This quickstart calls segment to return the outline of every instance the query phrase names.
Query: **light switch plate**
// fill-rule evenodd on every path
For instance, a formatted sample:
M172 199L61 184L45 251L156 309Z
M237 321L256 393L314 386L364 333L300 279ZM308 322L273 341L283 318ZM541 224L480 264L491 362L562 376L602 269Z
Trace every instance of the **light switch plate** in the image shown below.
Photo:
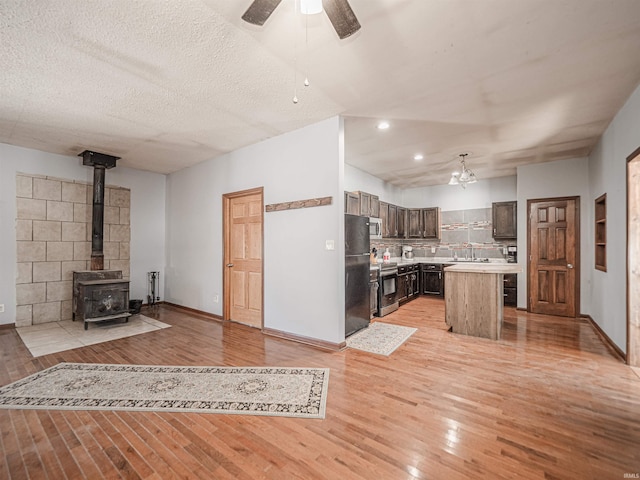
M0 313L4 313L5 309L5 305L4 304L0 304Z
M334 240L326 240L326 250L333 250L335 249L335 245Z

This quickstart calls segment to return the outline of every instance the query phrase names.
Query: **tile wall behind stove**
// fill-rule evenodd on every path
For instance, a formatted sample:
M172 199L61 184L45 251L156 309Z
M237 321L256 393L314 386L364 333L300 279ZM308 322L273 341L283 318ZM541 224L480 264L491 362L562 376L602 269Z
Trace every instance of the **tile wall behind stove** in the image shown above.
M91 184L52 177L16 174L17 206L16 226L17 254L17 275L16 284L17 296L16 327L22 326L71 319L72 301L72 271L90 269L93 189ZM104 269L122 270L124 278L129 278L130 270L130 189L107 185L105 189L104 230Z

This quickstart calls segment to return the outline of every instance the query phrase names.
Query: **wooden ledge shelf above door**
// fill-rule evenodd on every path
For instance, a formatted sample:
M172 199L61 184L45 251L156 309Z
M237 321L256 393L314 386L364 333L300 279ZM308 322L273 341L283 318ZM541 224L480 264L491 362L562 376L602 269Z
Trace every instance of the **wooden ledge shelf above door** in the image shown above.
M266 205L265 208L265 212L270 212L305 208L323 206L332 204L332 197L330 196L328 197L323 197L279 203Z

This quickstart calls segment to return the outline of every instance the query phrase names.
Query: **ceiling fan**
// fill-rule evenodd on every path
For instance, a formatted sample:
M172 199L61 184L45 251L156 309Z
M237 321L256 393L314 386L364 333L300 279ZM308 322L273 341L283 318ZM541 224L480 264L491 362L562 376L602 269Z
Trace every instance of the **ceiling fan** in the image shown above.
M346 38L358 31L361 27L356 17L347 0L322 0L323 8L340 39ZM241 18L245 21L252 24L262 26L281 2L281 0L254 0Z

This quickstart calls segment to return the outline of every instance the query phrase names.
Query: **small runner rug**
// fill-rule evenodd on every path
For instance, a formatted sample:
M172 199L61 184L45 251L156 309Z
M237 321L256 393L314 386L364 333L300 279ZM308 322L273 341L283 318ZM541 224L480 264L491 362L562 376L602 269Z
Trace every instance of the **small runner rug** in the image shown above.
M119 410L162 411L264 415L310 418L324 418L329 374L329 369L272 367L203 367L159 366L62 363L0 388L0 408L11 409Z
M346 343L348 347L376 354L388 356L407 340L418 329L410 327L395 325L379 322L374 322L364 329L357 332L346 339Z

